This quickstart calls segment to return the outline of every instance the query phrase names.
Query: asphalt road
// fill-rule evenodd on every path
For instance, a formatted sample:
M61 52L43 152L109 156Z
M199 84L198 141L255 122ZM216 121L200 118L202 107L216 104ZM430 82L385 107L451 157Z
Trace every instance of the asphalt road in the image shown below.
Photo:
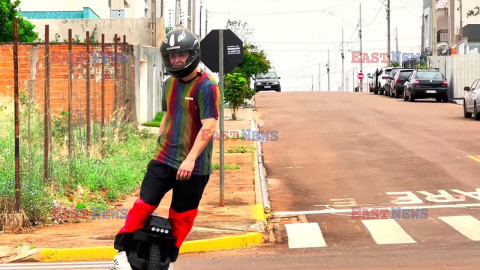
M480 186L480 122L463 118L462 106L449 103L438 103L428 100L411 103L372 94L348 93L283 93L279 94L263 93L256 97L256 105L261 115L263 132L278 130L278 140L263 143L265 164L268 175L271 202L279 224L276 237L292 255L298 252L313 260L320 251L324 266L354 268L361 267L379 267L392 258L398 257L390 267L420 267L453 265L478 267L477 255L480 250L480 190L476 191ZM292 237L302 237L292 228L291 234L284 230L285 224L295 223L292 217L304 215L296 220L317 225L321 231L319 238L315 230L307 232L306 243L296 243ZM386 211L386 219L372 218L373 209ZM288 247L310 245L323 247L294 249ZM354 265L349 263L362 256L362 264ZM412 210L423 211L423 216L412 215ZM352 218L352 207L368 208L369 212L356 208ZM392 206L397 211L394 220ZM297 227L301 230L309 230L309 227ZM323 237L323 242L313 240ZM343 258L336 260L337 254ZM365 214L366 219L358 218Z
M278 132L278 140L274 137L262 144L269 185L270 198L275 215L272 221L276 242L248 250L183 255L175 265L175 269L429 269L480 269L480 231L480 122L463 118L462 107L454 104L423 101L411 103L372 94L307 92L303 93L261 93L256 96L256 105L261 115L262 131ZM98 269L105 269L101 262ZM77 269L70 265L68 269Z

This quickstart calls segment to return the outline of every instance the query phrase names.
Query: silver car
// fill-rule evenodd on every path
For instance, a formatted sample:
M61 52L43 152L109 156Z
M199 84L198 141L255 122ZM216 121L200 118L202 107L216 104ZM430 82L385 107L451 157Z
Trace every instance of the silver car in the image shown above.
M480 120L480 78L477 78L474 82L471 87L465 87L464 90L466 91L464 99L464 117L467 118L471 118L473 114L473 116L475 120Z

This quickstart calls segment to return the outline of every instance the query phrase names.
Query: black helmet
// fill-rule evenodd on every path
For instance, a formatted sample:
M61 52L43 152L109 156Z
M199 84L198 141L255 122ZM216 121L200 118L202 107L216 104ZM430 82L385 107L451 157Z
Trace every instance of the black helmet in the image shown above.
M200 44L197 38L193 33L186 29L176 29L167 33L167 34L160 48L161 53L164 65L167 71L172 75L177 78L182 78L187 76L196 69L200 61ZM178 67L174 67L170 61L170 53L181 53L184 52L188 52L188 57L184 66Z

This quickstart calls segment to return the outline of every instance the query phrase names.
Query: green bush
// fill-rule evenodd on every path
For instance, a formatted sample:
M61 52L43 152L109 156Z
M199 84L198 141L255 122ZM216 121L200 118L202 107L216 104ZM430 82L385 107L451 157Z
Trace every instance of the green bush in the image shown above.
M235 120L237 119L236 114L240 106L244 104L245 99L251 99L255 95L255 91L249 88L247 80L243 77L241 73L234 73L232 74L227 74L225 77L225 90L224 97L226 102L228 102L230 107L232 111L232 119Z
M157 113L155 119L150 122L148 122L143 124L144 126L153 127L159 127L164 115L164 111L163 113L162 111Z

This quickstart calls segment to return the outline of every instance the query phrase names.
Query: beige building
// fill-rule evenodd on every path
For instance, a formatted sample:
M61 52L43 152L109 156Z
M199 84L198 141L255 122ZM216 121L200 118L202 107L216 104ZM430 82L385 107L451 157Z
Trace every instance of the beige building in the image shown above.
M475 0L424 0L423 25L423 41L422 47L424 52L431 55L440 55L461 54L478 53L480 46L480 16L473 16L467 17L467 13L478 5L480 5L480 2Z

